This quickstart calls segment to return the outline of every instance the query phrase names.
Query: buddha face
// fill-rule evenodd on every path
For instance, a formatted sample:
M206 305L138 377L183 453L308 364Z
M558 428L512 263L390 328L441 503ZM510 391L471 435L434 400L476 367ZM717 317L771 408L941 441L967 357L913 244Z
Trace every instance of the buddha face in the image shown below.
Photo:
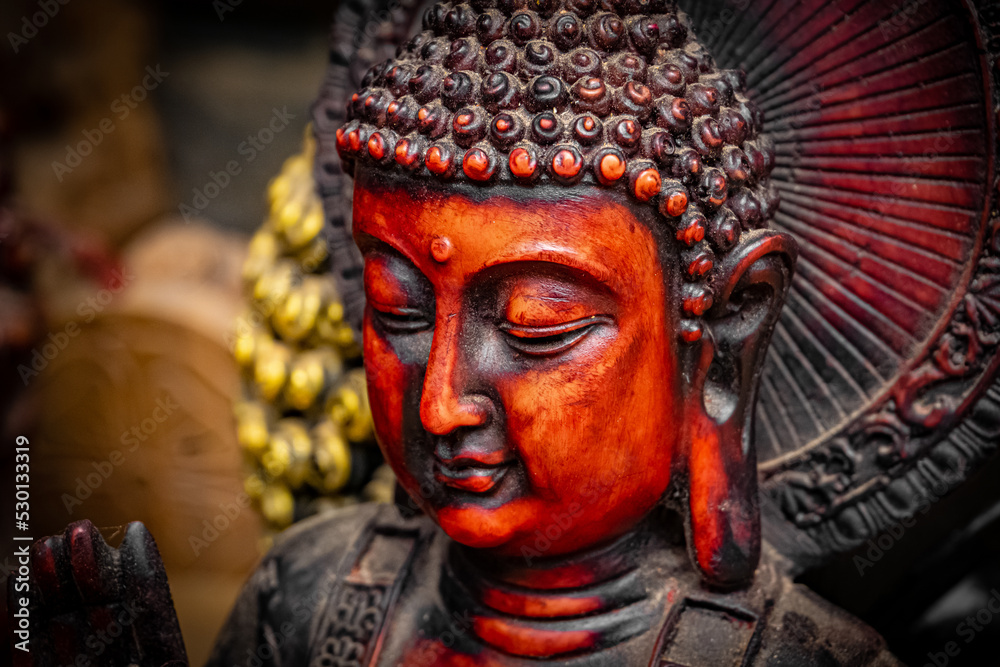
M671 457L678 435L677 369L665 278L655 237L630 209L612 194L590 187L571 195L564 189L522 191L516 199L500 194L484 197L381 180L359 173L354 196L354 236L365 258L364 354L372 409L380 446L406 492L458 542L506 555L567 553L610 539L632 528L662 498L670 480Z

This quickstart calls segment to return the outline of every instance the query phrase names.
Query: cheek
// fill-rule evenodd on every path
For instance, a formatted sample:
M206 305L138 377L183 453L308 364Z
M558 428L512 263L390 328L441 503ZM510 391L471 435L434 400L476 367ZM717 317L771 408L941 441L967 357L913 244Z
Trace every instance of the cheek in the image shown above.
M363 350L370 403L378 441L386 458L397 473L403 460L403 418L404 388L408 386L408 378L410 374L391 346L372 329L368 315L364 320Z
M569 363L545 372L527 374L503 388L508 399L510 431L530 476L533 492L552 503L599 495L605 509L623 500L659 498L669 480L669 463L675 432L670 386L673 369L663 343L662 324L642 319L621 330L614 344L583 363Z

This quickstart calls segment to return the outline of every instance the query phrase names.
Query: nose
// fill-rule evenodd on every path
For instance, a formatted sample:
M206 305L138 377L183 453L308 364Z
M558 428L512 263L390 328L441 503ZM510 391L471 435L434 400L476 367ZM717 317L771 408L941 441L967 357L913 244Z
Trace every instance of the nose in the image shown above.
M467 384L469 369L464 362L460 336L460 318L456 315L442 317L435 328L431 349L426 368L420 405L420 417L425 430L435 435L444 436L462 427L474 427L486 425L489 415L489 408L483 396L465 395L463 387Z

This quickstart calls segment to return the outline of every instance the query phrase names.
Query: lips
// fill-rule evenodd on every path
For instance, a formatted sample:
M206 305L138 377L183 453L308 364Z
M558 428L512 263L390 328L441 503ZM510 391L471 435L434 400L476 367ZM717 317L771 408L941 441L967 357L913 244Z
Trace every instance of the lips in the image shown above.
M512 466L513 461L505 461L494 463L467 457L460 457L446 461L439 459L435 461L435 477L437 481L452 488L473 493L483 494L488 492L497 486Z

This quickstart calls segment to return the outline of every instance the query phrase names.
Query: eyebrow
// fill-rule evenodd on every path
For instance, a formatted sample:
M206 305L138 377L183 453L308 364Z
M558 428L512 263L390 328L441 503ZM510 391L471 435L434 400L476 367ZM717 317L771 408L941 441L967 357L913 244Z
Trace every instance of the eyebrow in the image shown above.
M623 286L615 273L607 268L588 261L578 256L555 249L540 249L532 251L521 252L511 256L501 256L493 259L484 265L480 272L494 267L518 264L542 263L564 268L568 267L584 274L601 285L619 292Z

